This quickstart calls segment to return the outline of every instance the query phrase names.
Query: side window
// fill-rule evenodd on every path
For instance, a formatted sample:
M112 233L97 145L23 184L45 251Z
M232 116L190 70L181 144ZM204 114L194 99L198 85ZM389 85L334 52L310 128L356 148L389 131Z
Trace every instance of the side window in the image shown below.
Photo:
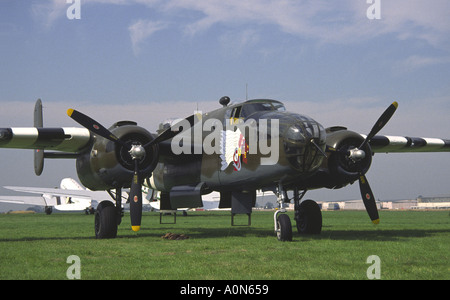
M230 125L237 124L239 120L241 113L242 106L237 106L232 109L229 123Z

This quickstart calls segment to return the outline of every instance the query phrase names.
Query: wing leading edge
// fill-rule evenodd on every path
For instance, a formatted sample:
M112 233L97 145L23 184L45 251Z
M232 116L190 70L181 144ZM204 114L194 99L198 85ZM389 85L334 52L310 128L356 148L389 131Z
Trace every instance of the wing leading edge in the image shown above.
M101 191L79 190L59 189L49 188L24 187L16 186L4 186L4 188L15 191L35 194L46 195L50 195L53 197L65 197L82 198L92 200L102 201L105 200L109 200L109 194L105 191Z
M388 136L378 135L371 138L370 145L374 153L388 153L415 152L450 152L450 139L430 138L413 137L399 136ZM361 136L365 137L364 135Z

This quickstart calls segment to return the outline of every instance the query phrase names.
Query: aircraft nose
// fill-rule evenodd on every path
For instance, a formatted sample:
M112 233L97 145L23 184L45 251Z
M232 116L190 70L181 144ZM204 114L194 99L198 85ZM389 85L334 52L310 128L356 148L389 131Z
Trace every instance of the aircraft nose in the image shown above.
M305 142L305 138L302 127L299 125L295 123L290 126L287 129L285 133L285 138L289 143L296 144L303 143Z
M323 155L325 144L325 131L321 125L308 117L297 115L286 128L283 135L283 142L285 154L287 159L294 168L306 173L314 172L321 164L323 160Z

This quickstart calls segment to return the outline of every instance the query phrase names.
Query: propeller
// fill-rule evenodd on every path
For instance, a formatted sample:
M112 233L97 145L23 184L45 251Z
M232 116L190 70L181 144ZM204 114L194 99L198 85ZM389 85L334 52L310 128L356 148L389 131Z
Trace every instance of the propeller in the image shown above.
M132 230L135 231L139 231L140 229L142 213L142 193L141 189L142 181L139 166L139 160L143 158L146 153L145 148L146 148L172 138L181 132L180 126L173 126L179 130L172 130L172 127L167 129L151 141L144 145L136 144L132 144L130 145L125 143L106 128L99 123L88 116L74 109L68 109L67 113L72 119L92 132L113 142L119 144L127 150L134 162L134 173L132 179L129 198L130 208L130 215ZM194 114L186 119L192 127L194 123Z
M327 146L326 151L338 153L342 155L346 155L354 164L357 164L363 160L366 156L364 149L370 141L387 123L391 118L395 112L398 107L398 102L393 102L384 112L379 118L367 136L362 143L358 148L348 148L346 147L338 150L332 147ZM368 213L370 218L374 224L379 224L379 217L377 209L374 195L366 177L363 172L363 170L360 170L358 179L359 181L360 191L362 198L363 202Z
M354 161L362 160L365 156L365 152L362 150L370 141L387 123L391 118L395 112L398 107L398 102L393 102L384 112L377 121L368 135L359 148L350 150L349 153L350 158ZM376 204L374 195L367 179L365 175L360 172L359 176L359 180L360 190L363 202L368 213L370 218L374 224L379 224L379 216Z

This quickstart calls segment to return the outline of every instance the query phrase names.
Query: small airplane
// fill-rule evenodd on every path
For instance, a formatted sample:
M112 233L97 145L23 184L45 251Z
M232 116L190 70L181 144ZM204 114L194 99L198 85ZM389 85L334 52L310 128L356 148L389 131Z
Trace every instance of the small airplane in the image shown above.
M72 178L65 178L61 180L60 188L44 188L13 186L5 186L4 188L14 191L42 195L37 197L21 196L0 196L0 202L4 203L23 204L28 205L43 206L46 214L50 215L53 211L53 209L63 212L84 212L87 214L93 214L99 203L105 200L110 201L111 196L105 191L91 191L82 187L77 181ZM126 202L128 196L124 191L122 194L122 205Z
M308 190L323 188L338 189L358 181L363 201L371 221L378 224L379 217L373 193L365 175L371 166L373 153L402 152L450 152L450 140L443 139L377 135L390 119L398 107L397 102L392 103L378 119L369 134L363 135L340 126L325 128L311 117L287 111L281 101L266 99L256 99L234 104L225 96L218 101L222 107L207 113L195 113L187 118L165 124L154 134L130 121L122 121L115 123L108 129L86 115L74 109L69 109L66 114L85 128L43 128L42 101L37 99L34 114L34 127L22 128L0 128L0 147L8 148L35 149L35 174L41 175L45 158L75 158L77 173L82 184L91 190L116 191L112 201L100 201L95 214L95 234L97 238L115 238L121 219L122 188L130 188L129 196L131 225L133 231L140 230L142 213L142 197L141 188L144 181L153 189L161 192L160 201L161 209L173 210L183 207L202 207L202 196L214 191L220 193L219 208L231 208L231 215L246 214L250 217L255 203L257 190L273 191L277 196L279 208L274 214L274 230L279 241L292 241L292 228L290 217L286 214L285 204L293 200L294 204L296 226L299 233L318 234L322 228L322 217L319 205L314 200L302 200ZM288 191L292 191L292 200L288 196Z
M62 212L85 212L85 214L94 214L98 204L102 201L112 201L111 198L115 199L115 194L110 195L108 191L92 191L83 187L74 178L65 178L61 180L60 188L45 188L17 186L4 186L4 188L14 191L42 195L37 197L23 196L0 196L0 203L22 204L24 205L43 206L46 214L50 215L54 210ZM142 189L143 204L150 206L153 211L160 211L159 192L151 189L147 185L143 184ZM217 193L210 193L207 197L202 199L205 206L201 207L205 210L214 210L218 209L219 199L220 195ZM128 195L127 191L122 191L122 207L127 203ZM184 209L179 209L176 211L182 211L185 215L188 208Z

